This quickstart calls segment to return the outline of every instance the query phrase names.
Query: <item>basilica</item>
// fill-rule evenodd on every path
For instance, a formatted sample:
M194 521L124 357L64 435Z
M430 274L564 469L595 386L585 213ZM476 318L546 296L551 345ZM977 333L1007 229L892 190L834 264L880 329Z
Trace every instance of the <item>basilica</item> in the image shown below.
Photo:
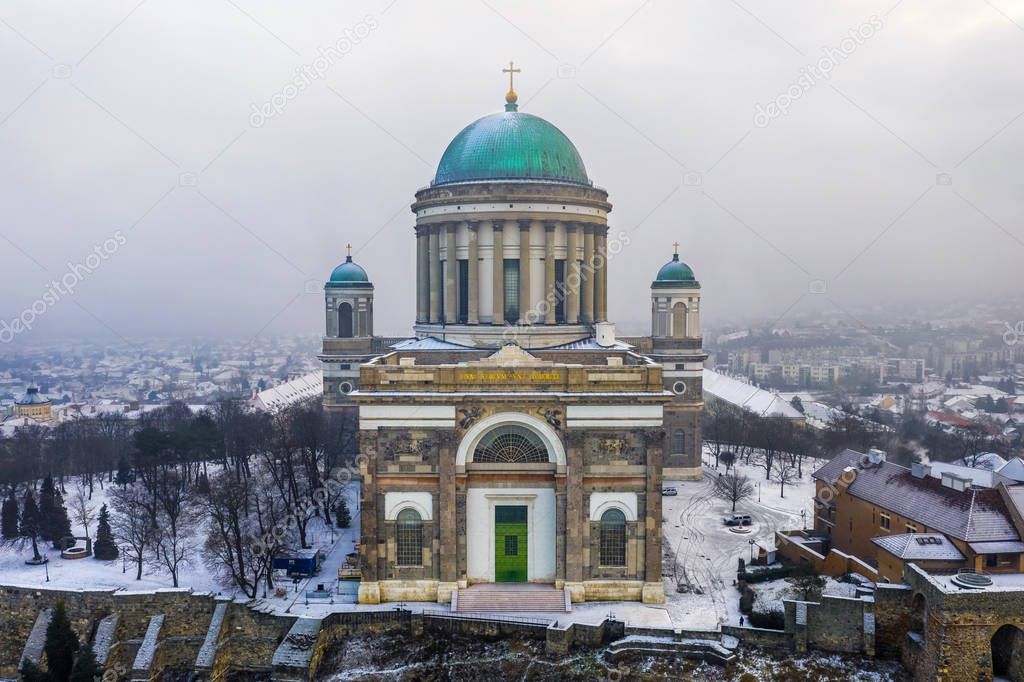
M380 338L373 331L374 289L370 275L348 255L324 284L326 323L322 354L325 409L358 415L361 459L360 603L415 601L456 602L461 592L486 583L528 583L564 593L566 603L605 600L662 601L662 482L700 478L703 350L700 327L700 284L675 252L651 281L651 335L618 338L608 312L608 272L619 251L646 247L609 226L609 193L592 182L576 147L557 127L519 109L511 82L503 110L470 123L450 142L429 185L414 194L416 316L409 339Z

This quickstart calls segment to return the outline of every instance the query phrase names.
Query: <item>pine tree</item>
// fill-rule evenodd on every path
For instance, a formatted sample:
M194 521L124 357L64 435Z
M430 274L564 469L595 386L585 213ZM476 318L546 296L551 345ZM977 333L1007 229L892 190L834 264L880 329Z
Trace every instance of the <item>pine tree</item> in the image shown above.
M49 677L52 682L68 682L73 667L75 653L79 648L79 642L77 636L71 626L63 601L58 601L54 608L50 623L47 628L44 648L46 656Z
M96 659L92 645L87 645L82 648L76 661L70 677L70 682L92 682L102 676L103 672Z
M2 533L3 538L8 540L17 538L19 535L18 523L19 517L19 507L13 487L12 487L7 498L4 500L0 514L0 533Z
M63 549L60 544L62 539L71 535L71 523L61 494L55 487L52 475L45 478L40 489L40 497L39 506L40 520L39 535L45 540L51 541L54 548Z
M26 493L21 514L19 533L22 537L30 538L32 542L33 558L38 561L41 557L38 548L37 539L39 535L40 515L38 507L30 489Z
M130 483L131 483L132 473L130 467L126 458L121 457L118 462L118 467L114 482L123 487Z
M351 525L351 515L346 501L343 497L335 508L335 517L336 526L340 528L349 528Z
M119 551L114 539L110 523L109 512L105 503L101 508L98 519L96 538L93 549L95 558L99 560L112 560L117 559L119 555Z

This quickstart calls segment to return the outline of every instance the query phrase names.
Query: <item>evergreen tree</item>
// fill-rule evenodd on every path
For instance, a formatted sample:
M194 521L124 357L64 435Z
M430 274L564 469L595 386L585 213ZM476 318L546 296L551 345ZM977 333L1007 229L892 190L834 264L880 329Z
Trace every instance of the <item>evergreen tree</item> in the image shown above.
M351 514L345 499L341 498L338 503L335 510L335 519L337 527L342 528L349 528L351 525Z
M0 530L4 539L10 540L19 537L18 523L19 519L19 508L14 489L12 487L7 498L4 500L0 514Z
M105 503L101 508L99 513L96 539L93 548L95 558L99 560L112 560L117 559L119 555L119 551L114 539L110 523L109 512Z
M68 682L73 666L75 653L79 648L79 641L71 626L63 601L58 601L54 608L50 623L47 628L44 648L46 655L49 677L52 682Z
M51 541L54 548L63 549L60 545L62 539L71 535L71 523L61 493L57 490L51 474L44 479L40 489L39 512L40 517L39 536L45 540Z
M132 473L127 460L124 456L119 459L117 473L114 480L117 484L123 487L132 482Z
M82 648L76 661L70 677L70 682L92 682L102 676L103 672L96 659L92 645L87 645Z
M38 550L37 539L39 535L40 515L38 507L32 494L31 490L27 490L22 508L19 533L23 537L30 538L32 542L33 556L34 560L39 560L41 557Z
M37 664L27 658L21 668L22 680L24 682L48 682L48 676L41 670Z

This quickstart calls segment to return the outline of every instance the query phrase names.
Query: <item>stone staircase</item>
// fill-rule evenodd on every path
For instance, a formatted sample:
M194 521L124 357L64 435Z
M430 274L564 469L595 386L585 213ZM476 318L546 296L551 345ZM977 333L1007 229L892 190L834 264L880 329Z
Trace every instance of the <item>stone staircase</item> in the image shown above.
M565 613L571 611L571 603L568 592L563 589L556 589L548 585L514 584L480 584L453 591L452 611L459 613Z

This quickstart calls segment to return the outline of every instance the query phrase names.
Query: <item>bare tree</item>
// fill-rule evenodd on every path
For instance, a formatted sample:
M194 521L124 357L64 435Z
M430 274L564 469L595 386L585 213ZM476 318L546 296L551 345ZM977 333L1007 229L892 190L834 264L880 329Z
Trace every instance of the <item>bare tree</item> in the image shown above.
M772 476L772 480L780 484L780 497L784 498L785 488L787 484L791 484L800 481L800 476L797 468L784 458L781 457L775 460Z
M91 493L91 482L92 478L90 475L88 485L80 481L70 496L69 506L69 510L72 517L75 522L83 527L86 538L90 538L89 527L96 517L96 506L90 503Z
M716 480L715 478L714 489L715 496L732 503L732 511L735 512L737 503L749 498L754 494L754 485L747 476L733 472L720 475Z
M115 513L112 520L112 526L116 537L126 545L126 554L137 566L136 580L141 580L144 559L152 541L156 527L149 513L149 502L145 489L137 484L121 488L114 488L111 497Z
M233 471L224 470L211 477L210 485L211 493L201 497L201 508L206 520L206 535L204 560L220 579L224 583L238 587L250 598L256 598L258 587L270 565L265 557L263 536L258 525L253 523L247 511L254 503L256 482L250 477L238 476Z
M192 548L191 541L195 518L186 486L186 479L174 470L164 470L157 483L157 491L155 495L157 524L153 536L152 550L157 560L161 562L171 576L174 588L179 586L179 568Z

